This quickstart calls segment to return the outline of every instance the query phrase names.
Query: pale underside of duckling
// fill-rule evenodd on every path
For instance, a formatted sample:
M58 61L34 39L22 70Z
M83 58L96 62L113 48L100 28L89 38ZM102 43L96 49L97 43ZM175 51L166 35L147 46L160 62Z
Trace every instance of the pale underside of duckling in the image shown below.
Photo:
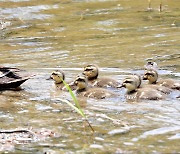
M57 89L62 90L68 91L67 90L64 84L63 85L63 80L65 80L65 75L63 71L61 70L55 70L57 71L53 71L50 77L54 80L55 84ZM67 83L71 89L71 90L75 90L76 88L76 86L72 83L74 82L70 82L68 83Z
M151 69L149 70L148 70L144 73L143 80L148 80L149 82L149 84L157 85L166 87L172 89L180 90L180 81L178 81L171 79L160 79L158 82L158 74L156 70Z
M80 96L88 97L89 98L102 99L111 97L115 97L116 95L116 94L109 91L105 89L99 88L90 88L88 87L88 83L86 77L82 76L80 76L76 78L75 83L75 84L77 87L76 93Z
M125 79L124 80L122 84L122 87L124 87L128 90L127 91L125 95L126 99L137 100L142 99L153 100L164 99L165 97L165 95L155 89L151 88L138 88L137 86L138 84L136 79L132 77L129 77Z
M90 85L96 87L100 87L109 88L107 87L117 88L121 85L120 84L117 80L107 77L100 77L100 78L98 77L99 73L99 69L98 66L94 65L86 65L88 66L84 67L84 69L83 73L87 78Z

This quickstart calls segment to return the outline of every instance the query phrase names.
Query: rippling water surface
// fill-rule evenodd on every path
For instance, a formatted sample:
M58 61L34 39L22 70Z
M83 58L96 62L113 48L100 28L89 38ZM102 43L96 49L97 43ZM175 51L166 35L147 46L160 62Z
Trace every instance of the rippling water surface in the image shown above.
M100 76L110 76L120 81L127 75L131 73L136 73L143 74L143 67L147 60L152 60L157 62L160 69L159 73L162 78L172 78L179 79L180 75L180 46L179 18L180 10L180 0L169 1L162 0L162 12L159 12L159 8L160 0L156 1L152 1L152 11L147 11L148 1L140 0L60 0L0 0L0 64L4 66L10 66L22 68L38 75L26 82L22 86L23 90L19 91L4 91L0 93L0 129L32 128L35 129L41 129L45 128L54 132L59 135L53 137L49 137L43 140L26 144L15 144L11 150L15 152L47 152L62 153L71 151L84 153L89 152L102 152L119 153L130 152L134 153L145 152L167 152L175 153L180 152L180 103L178 99L171 98L164 101L156 101L126 102L123 96L124 90L119 91L120 98L100 101L92 100L83 100L82 105L85 112L95 131L94 135L90 130L79 115L65 104L58 99L72 99L68 93L54 90L54 86L52 81L46 80L54 69L61 67L65 72L67 81L72 79L78 74L82 72L82 68L89 63L93 63L99 65L100 69ZM116 123L114 124L111 118L118 120L128 125L128 129Z

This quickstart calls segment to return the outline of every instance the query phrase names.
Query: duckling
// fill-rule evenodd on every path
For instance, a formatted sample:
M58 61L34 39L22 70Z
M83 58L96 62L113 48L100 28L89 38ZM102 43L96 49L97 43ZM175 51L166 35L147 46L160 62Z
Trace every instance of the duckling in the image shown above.
M77 87L76 92L79 96L82 96L90 98L101 99L112 97L115 97L116 95L116 94L109 91L105 89L101 88L89 88L88 86L88 82L86 77L84 76L78 76L75 80L74 82Z
M140 88L142 82L141 77L141 76L137 74L132 74L134 75L130 75L126 78L133 78L135 80L137 85L136 84L137 88Z
M120 85L121 84L117 81L111 78L105 77L98 78L100 77L98 77L99 73L99 69L97 65L90 64L85 67L84 68L83 75L85 75L86 76L88 80L90 85L97 87L101 87L106 88L110 87L114 88L118 88Z
M165 95L155 89L151 88L147 88L143 87L144 88L138 88L138 80L135 78L131 76L128 77L124 79L121 87L125 87L127 89L126 96L125 94L126 99L135 100L143 99L152 100L164 99Z
M149 84L154 84L155 86L155 84L166 87L172 89L180 90L180 82L178 81L177 81L170 79L162 79L158 81L157 82L158 78L158 74L157 71L153 69L150 69L148 70L144 73L143 80L149 80Z
M50 78L53 79L56 85L57 89L64 90L66 90L66 87L64 85L62 80L65 80L65 75L63 71L61 70L55 70L57 71L53 71L51 74ZM70 86L71 90L75 90L76 88L76 86L72 83L74 82L71 82L67 84Z
M149 61L145 64L147 65L144 65L145 70L151 69L158 70L158 66L156 62Z

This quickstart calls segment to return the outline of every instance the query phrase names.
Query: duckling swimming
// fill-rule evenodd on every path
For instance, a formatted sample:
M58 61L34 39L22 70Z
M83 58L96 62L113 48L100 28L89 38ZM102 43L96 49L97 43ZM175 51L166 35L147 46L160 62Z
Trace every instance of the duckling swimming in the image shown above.
M143 80L148 80L149 82L149 84L154 84L155 86L155 84L166 87L172 89L180 90L180 82L178 81L176 81L172 79L162 79L158 81L157 82L158 78L158 74L157 71L153 69L150 69L148 70L144 73Z
M100 87L109 88L107 87L118 88L120 85L121 84L117 81L111 78L105 77L98 78L100 77L98 77L99 73L99 69L98 66L91 64L89 66L88 64L85 68L84 66L83 76L84 75L86 76L88 80L90 85L97 87Z
M82 96L90 98L101 99L112 97L115 97L116 95L116 94L109 91L105 89L101 88L89 88L88 86L88 82L85 76L78 76L75 80L74 82L77 87L76 92L79 96Z
M147 65L144 65L145 70L151 69L158 70L158 66L156 62L150 61L149 61L145 64Z
M66 88L64 84L63 85L63 80L65 80L65 75L63 71L61 70L55 70L57 71L53 71L51 74L50 79L51 77L54 81L56 85L57 89L64 90L66 90ZM75 90L76 88L76 86L72 83L74 82L71 82L67 84L70 86L71 90Z
M126 96L125 94L126 99L135 100L143 99L152 100L164 99L165 95L155 89L151 88L147 88L143 87L144 88L138 88L138 80L135 78L131 76L128 77L123 80L122 87L125 87L127 89Z

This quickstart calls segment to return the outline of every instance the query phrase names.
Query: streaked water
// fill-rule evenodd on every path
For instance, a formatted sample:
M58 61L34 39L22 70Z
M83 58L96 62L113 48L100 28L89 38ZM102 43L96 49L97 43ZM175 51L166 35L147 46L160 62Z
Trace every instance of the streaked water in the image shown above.
M179 50L180 35L179 28L180 0L171 1L163 0L163 12L159 12L159 8L160 0L156 1L152 1L152 11L147 11L148 1L140 0L69 0L48 0L44 1L26 0L0 0L0 17L1 21L0 34L0 65L18 67L37 74L34 78L28 81L22 85L23 90L19 91L5 91L0 94L0 123L1 129L32 128L36 130L47 129L55 132L57 136L48 138L33 143L25 144L15 144L9 151L23 153L40 153L44 152L59 153L73 152L86 153L90 152L95 153L101 152L118 153L132 152L133 153L155 153L159 152L166 153L175 153L180 152L180 111L179 99L170 99L162 101L126 102L123 96L124 90L119 91L120 98L100 101L91 100L83 100L82 105L89 120L95 130L94 135L89 129L78 114L66 105L62 103L59 99L66 99L71 100L70 94L64 92L56 91L52 81L46 80L54 69L61 67L65 72L67 81L72 79L81 72L83 67L89 63L93 63L100 66L101 76L110 76L121 81L127 74L134 73L143 74L143 67L147 60L152 60L157 62L160 68L159 74L163 78L172 78L179 79L180 75L180 68L179 61L180 57ZM117 120L128 125L128 129L110 120L109 117Z

